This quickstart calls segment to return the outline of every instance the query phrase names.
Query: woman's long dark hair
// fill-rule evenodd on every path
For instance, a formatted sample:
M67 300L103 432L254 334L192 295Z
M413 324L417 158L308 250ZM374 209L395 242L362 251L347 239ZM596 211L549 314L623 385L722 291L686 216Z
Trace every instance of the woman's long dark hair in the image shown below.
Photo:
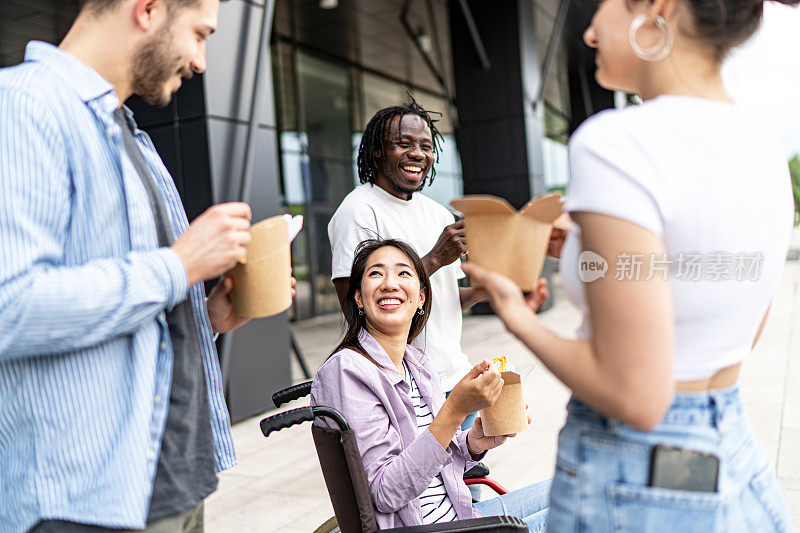
M351 349L359 353L378 366L382 366L371 357L361 345L358 338L360 331L366 327L366 316L358 312L359 308L355 300L355 291L360 290L368 259L378 249L389 246L397 249L408 257L420 282L421 292L425 293L425 300L422 307L424 314L415 313L412 321L407 340L409 344L423 329L430 313L432 297L429 277L420 258L413 248L406 242L395 239L371 239L362 242L356 249L348 285L344 306L345 332L339 345L333 350L332 355L344 349Z

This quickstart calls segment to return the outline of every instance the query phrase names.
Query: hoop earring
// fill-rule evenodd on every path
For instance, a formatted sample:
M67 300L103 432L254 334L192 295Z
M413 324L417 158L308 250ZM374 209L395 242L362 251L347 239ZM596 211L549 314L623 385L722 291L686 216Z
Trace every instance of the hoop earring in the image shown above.
M417 313L421 316L425 313L423 308L419 308Z
M363 316L364 314L363 308L361 308L359 307L358 311L358 315Z
M660 38L658 43L651 47L647 48L640 46L637 40L637 34L639 30L649 19L644 15L640 14L635 17L631 23L629 30L629 39L630 45L635 54L643 60L653 62L661 61L667 57L671 51L674 43L673 34L669 28L664 18L660 16L655 17L654 22L660 33Z

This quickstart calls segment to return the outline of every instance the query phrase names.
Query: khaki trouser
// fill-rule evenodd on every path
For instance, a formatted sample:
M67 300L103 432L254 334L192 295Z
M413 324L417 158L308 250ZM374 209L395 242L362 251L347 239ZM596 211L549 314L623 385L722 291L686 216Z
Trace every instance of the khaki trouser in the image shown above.
M41 521L28 533L132 533L144 531L146 533L204 533L203 514L203 502L197 506L181 514L162 518L148 524L144 530L124 530L60 521Z

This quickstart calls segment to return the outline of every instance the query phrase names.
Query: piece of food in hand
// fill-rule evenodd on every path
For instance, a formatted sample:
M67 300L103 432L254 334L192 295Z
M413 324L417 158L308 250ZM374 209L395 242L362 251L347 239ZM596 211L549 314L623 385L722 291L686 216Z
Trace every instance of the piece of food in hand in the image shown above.
M500 356L493 357L493 362L496 366L499 372L515 371L514 365L508 362L507 356L505 352L503 351Z

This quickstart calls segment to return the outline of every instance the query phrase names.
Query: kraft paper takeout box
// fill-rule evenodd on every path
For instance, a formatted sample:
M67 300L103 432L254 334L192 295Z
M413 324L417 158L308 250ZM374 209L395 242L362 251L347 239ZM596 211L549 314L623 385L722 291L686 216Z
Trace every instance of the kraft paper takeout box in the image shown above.
M240 316L250 318L261 318L278 314L288 309L292 304L291 289L291 263L289 229L285 216L276 216L262 221L252 226L251 231L252 240L247 247L246 262L237 265L233 270L234 286L231 296L235 312Z
M514 281L525 291L530 291L536 288L542 269L553 223L562 211L561 199L555 194L532 199L517 213L505 199L487 195L472 195L451 201L452 207L463 215L465 223L466 239L470 261L487 269L504 274Z
M484 435L489 436L497 436L518 433L528 428L528 421L520 375L515 372L507 371L500 373L504 383L500 396L494 404L480 411Z

